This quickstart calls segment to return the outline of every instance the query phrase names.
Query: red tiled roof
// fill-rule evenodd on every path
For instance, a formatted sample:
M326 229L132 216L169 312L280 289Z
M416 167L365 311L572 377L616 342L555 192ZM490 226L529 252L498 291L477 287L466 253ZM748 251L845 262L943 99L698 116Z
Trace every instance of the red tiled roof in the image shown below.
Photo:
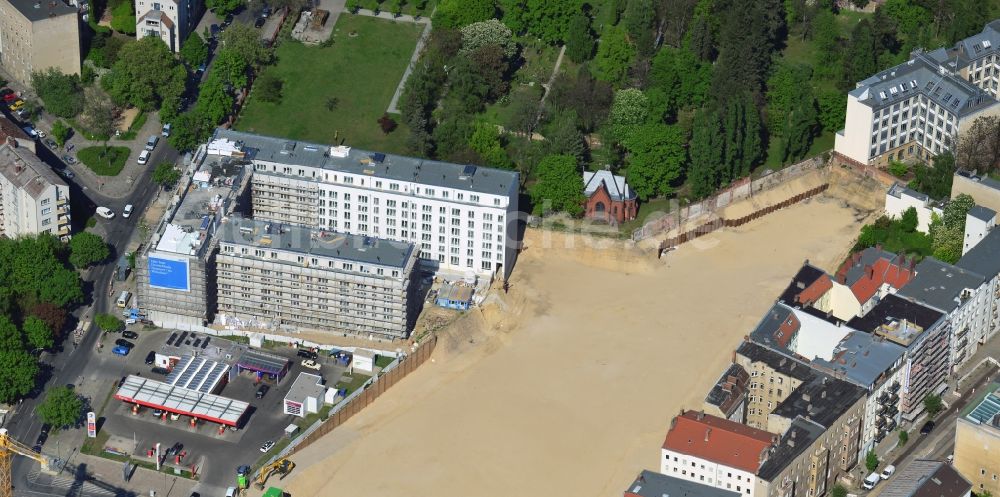
M898 258L891 261L881 257L870 268L866 268L866 273L851 286L851 290L860 303L868 302L878 291L882 284L888 284L896 289L900 288L912 279L914 273L907 267L903 267Z
M752 473L756 473L763 459L762 454L779 439L777 435L725 419L695 411L687 411L676 417L673 424L666 437L663 448L672 451L705 459L722 465L735 468Z
M797 301L804 305L810 305L816 301L832 288L832 281L829 275L824 274L803 290L796 296Z

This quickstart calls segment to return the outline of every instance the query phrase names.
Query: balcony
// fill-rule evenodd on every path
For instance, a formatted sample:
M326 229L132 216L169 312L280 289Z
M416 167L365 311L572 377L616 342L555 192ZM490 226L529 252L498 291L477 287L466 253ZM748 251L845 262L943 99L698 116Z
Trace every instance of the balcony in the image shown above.
M900 383L899 382L895 382L890 386L889 390L894 394L898 392L901 387Z
M64 225L59 228L58 233L58 234L62 236L69 235L70 233L70 229L69 225Z
M877 428L882 429L887 423L885 417L881 416L878 416L877 419L876 424Z
M66 198L65 197L61 197L57 199L57 206L64 206L68 204L68 202Z

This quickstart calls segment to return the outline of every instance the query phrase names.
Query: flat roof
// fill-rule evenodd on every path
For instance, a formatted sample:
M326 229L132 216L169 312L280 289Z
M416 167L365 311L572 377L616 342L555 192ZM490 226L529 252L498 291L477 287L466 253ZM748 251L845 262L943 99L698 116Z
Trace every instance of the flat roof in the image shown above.
M961 413L963 417L980 424L990 424L1000 412L1000 383L993 383L984 389L965 407Z
M323 384L323 378L318 375L302 372L296 378L284 398L293 402L304 403L307 398L313 398L322 399L327 389Z
M982 275L929 257L920 262L916 267L916 276L907 284L896 293L903 297L908 297L942 311L949 312L959 307L962 301L960 297L966 289L976 289L986 280Z
M210 421L230 426L236 426L249 407L249 403L205 393L130 374L116 392L115 398L128 402Z
M405 242L398 242L379 238L349 234L327 230L313 230L303 227L234 216L223 222L218 233L220 241L240 245L307 254L361 263L401 268L405 268L414 255L414 244Z
M1000 274L1000 233L1000 229L992 229L983 239L959 259L956 266L971 272L983 275L990 279Z
M931 328L941 321L945 314L941 312L903 297L898 294L888 294L865 315L851 319L847 324L854 329L866 332L876 333L903 346L907 346L924 331Z
M623 494L628 497L740 497L740 493L730 490L726 490L646 470L643 470Z
M985 222L988 222L994 219L996 215L996 212L986 207L978 205L974 205L968 212L968 215L972 216L976 218Z
M838 377L842 377L860 386L867 387L874 385L882 375L892 370L894 365L901 359L905 352L905 347L882 339L868 333L857 331L851 331L837 347L831 361L819 359L812 360L813 364L832 373Z
M887 193L893 197L900 198L904 195L917 199L925 203L929 202L931 200L929 196L923 193L917 191L897 182L890 187Z
M183 356L179 362L174 366L171 372L167 377L166 382L171 385L185 388L203 393L213 393L228 370L230 365L200 357L188 356Z
M74 14L77 14L77 9L72 7L60 0L46 0L42 1L32 0L8 0L24 17L33 22L43 20L51 17Z
M288 365L291 362L285 357L267 353L256 350L247 350L242 354L237 363L239 367L276 375L280 374Z
M793 419L800 416L828 428L859 400L867 394L867 390L851 383L837 379L825 374L818 373L812 379L800 385L784 400L777 405L772 414L788 419Z
M242 151L248 159L319 168L340 172L414 183L425 185L506 196L519 182L519 172L472 165L466 165L367 151L350 147L310 143L225 129L217 128L213 139L226 139L242 144ZM279 174L273 172L255 171L255 174Z

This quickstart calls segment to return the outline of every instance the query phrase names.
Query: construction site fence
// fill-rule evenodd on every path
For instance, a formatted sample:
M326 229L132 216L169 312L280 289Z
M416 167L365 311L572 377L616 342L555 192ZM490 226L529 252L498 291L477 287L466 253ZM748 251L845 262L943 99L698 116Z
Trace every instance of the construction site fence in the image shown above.
M661 257L663 251L721 229L731 227L737 227L765 216L774 212L802 201L825 191L830 185L825 183L777 203L760 209L742 217L734 219L717 218L678 235L664 240L659 247Z
M734 202L745 199L762 191L771 189L781 184L801 176L808 172L818 169L826 163L821 156L808 159L755 179L750 176L736 180L729 186L712 196L682 208L677 212L672 212L650 221L633 231L631 236L633 241L640 241L672 230L683 225L694 218L705 214L709 214Z
M379 375L369 380L362 388L357 390L338 404L331 412L326 420L312 426L288 446L282 457L294 454L315 442L351 418L372 403L390 388L425 362L432 354L437 342L437 335L432 335L411 353L396 361L388 367Z

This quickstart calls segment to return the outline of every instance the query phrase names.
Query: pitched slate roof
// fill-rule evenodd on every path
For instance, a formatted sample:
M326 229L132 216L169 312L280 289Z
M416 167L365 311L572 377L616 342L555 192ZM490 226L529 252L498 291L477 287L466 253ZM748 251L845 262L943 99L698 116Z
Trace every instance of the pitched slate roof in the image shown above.
M964 497L972 488L971 484L966 480L950 465L941 461L918 459L897 473L893 480L891 485L886 486L881 495L885 497Z
M672 451L705 459L729 467L752 473L756 473L767 454L768 449L779 439L778 435L714 416L695 411L687 411L675 417L662 448Z
M790 284L780 295L779 300L789 305L793 305L800 304L804 306L810 305L821 297L832 288L832 280L824 271L806 262L799 270L793 278Z
M901 288L914 277L913 260L908 260L903 256L890 253L878 247L870 247L859 253L854 253L839 269L837 275L840 282L847 285L860 303L865 303L875 296L883 284L887 284L897 289Z
M614 175L609 171L605 170L601 170L596 172L583 172L583 180L585 187L585 194L588 198L599 189L603 183L613 201L620 201L633 199L637 196L631 189L623 176Z
M986 207L975 205L968 211L968 215L972 216L976 218L985 222L989 222L996 216L996 212Z

